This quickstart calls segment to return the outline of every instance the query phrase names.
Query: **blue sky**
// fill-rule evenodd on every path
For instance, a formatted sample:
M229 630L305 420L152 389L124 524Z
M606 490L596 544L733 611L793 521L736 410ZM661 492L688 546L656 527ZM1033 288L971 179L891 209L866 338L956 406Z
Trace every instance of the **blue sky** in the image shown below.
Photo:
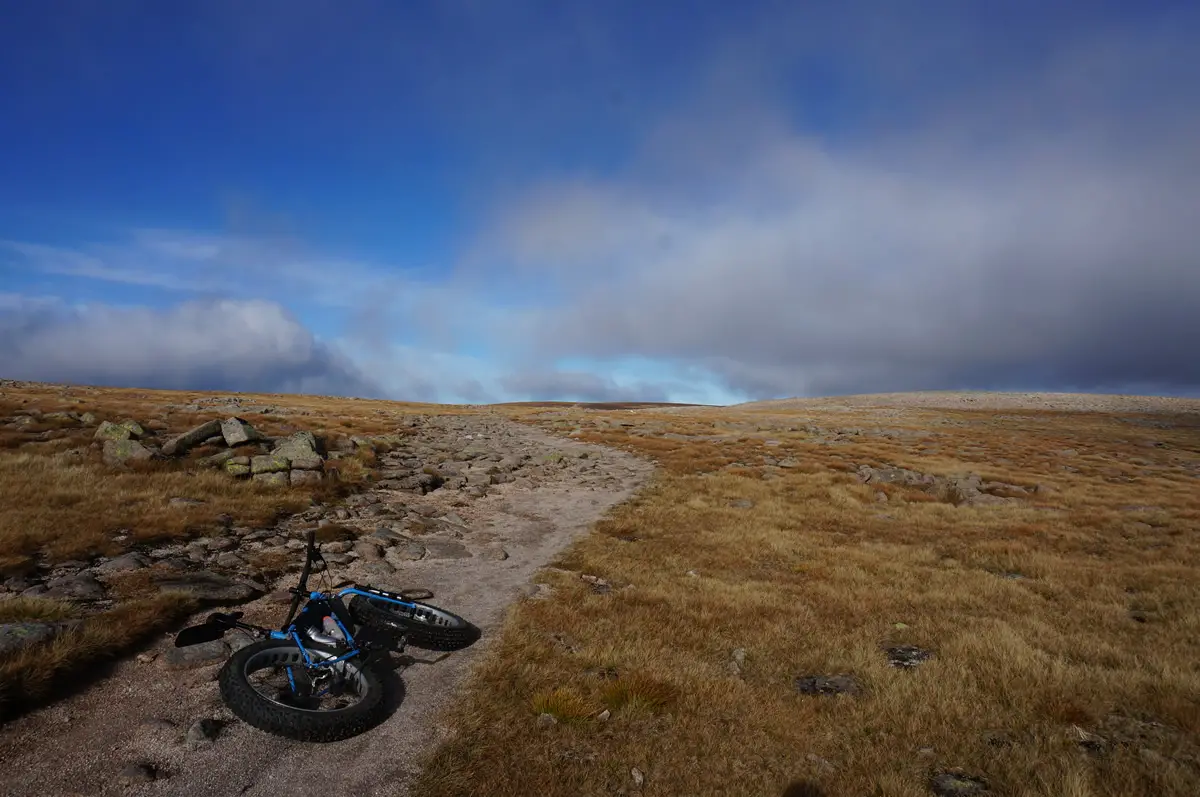
M1200 390L1200 365L1181 345L1200 338L1199 57L1192 52L1200 18L1188 3L602 2L77 2L5 3L0 56L0 377L203 389L309 391L442 401L633 399L728 403L755 398L919 389L1109 390L1193 394Z

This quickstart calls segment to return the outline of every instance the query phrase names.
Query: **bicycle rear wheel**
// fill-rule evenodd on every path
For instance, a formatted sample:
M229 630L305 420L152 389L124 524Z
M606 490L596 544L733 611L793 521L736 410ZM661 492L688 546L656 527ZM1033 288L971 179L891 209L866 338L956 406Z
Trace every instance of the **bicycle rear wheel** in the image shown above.
M364 625L375 626L396 633L406 633L406 643L414 647L440 651L452 651L468 647L480 638L481 630L460 616L430 604L408 601L403 604L392 602L404 599L397 594L371 588L382 596L378 598L368 598L362 595L355 595L349 603L349 611L356 621Z

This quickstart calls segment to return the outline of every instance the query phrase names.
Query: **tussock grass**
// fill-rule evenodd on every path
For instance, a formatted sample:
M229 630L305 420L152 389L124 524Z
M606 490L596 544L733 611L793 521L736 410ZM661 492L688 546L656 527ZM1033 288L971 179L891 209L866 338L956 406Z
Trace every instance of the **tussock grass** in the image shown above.
M17 597L0 602L0 623L31 621L56 622L72 618L75 614L75 610L69 605L60 601L36 597Z
M196 603L187 596L175 593L163 594L119 605L111 610L91 616L47 643L32 645L0 659L0 720L4 720L66 688L78 688L99 674L98 665L114 661L196 609ZM48 601L27 602L26 598L0 602L0 614L9 613L10 618L56 620L67 619L71 609Z
M0 517L0 568L18 570L39 553L52 562L102 555L112 556L133 545L164 541L217 526L217 517L226 513L249 525L267 525L282 513L298 511L310 503L309 496L269 489L252 482L238 482L217 470L118 471L93 462L74 463L22 451L0 454L0 474L6 511ZM196 498L206 503L173 507L168 501L174 497ZM113 537L124 529L124 540L118 543Z
M883 420L868 413L752 413L708 410L626 413L513 410L518 420L651 456L662 466L657 481L637 498L617 509L540 577L556 589L550 599L519 603L451 717L454 735L431 757L416 790L433 795L487 795L636 793L631 767L645 773L644 793L702 795L927 795L932 774L956 767L985 778L994 794L1085 797L1200 794L1200 542L1195 535L1200 485L1187 468L1200 460L1200 439L1193 424L1129 434L1130 424L1103 415L1023 412L1009 421L987 412L909 410ZM894 465L937 475L974 474L1042 491L1012 504L963 507L901 485L862 485L850 472L858 464ZM859 696L815 697L796 693L797 676L851 674L863 686ZM835 443L805 428L901 426L938 435L887 438L863 433ZM915 644L933 655L913 671L889 666L885 648ZM579 573L601 576L614 586L606 595L594 592ZM539 728L535 717L542 710L571 719ZM797 468L764 466L762 457L797 459ZM1101 753L1080 744L1088 733L1105 740ZM1155 437L1161 448L1126 442L1134 437ZM724 441L665 438L719 435Z

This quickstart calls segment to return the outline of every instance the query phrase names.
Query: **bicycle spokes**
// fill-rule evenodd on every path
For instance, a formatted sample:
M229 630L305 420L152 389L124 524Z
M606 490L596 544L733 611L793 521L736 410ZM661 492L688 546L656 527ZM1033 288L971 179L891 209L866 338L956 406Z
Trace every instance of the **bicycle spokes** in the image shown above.
M311 711L332 711L346 708L360 701L365 688L357 669L341 664L306 666L299 648L287 648L264 651L247 661L245 669L246 679L254 689L266 699L289 708Z

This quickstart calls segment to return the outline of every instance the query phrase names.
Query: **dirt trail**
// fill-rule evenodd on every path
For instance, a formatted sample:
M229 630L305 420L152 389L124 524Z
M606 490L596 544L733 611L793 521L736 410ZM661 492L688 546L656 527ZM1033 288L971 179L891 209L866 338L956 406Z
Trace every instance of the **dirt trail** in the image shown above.
M397 671L406 690L398 710L380 726L357 738L326 745L296 743L260 732L233 718L220 702L215 677L219 664L183 671L168 670L161 655L151 662L134 658L121 662L110 676L80 694L19 719L0 729L0 759L5 763L0 792L11 797L30 795L187 795L197 797L236 795L407 795L416 770L414 759L443 738L438 716L451 701L473 665L487 650L509 604L520 598L535 573L611 507L629 498L652 472L652 465L625 453L560 438L493 416L458 417L436 432L511 455L532 454L555 471L533 483L503 483L463 507L459 493L438 490L423 496L381 489L375 492L383 504L400 503L436 514L455 512L466 527L450 535L473 555L465 558L427 558L409 563L390 577L364 572L362 560L331 568L334 579L350 578L391 588L427 588L435 594L430 602L464 615L483 629L483 638L469 649L447 654L410 649L417 661ZM205 716L225 723L215 739L194 749L183 741L189 726ZM243 607L249 618L276 625L287 610L267 596ZM123 784L121 769L136 763L151 763L159 772L153 783ZM147 652L163 654L172 642L164 637ZM348 521L367 528L385 524L375 518ZM509 557L500 561L487 555L501 545ZM279 580L277 588L291 585L295 575Z

